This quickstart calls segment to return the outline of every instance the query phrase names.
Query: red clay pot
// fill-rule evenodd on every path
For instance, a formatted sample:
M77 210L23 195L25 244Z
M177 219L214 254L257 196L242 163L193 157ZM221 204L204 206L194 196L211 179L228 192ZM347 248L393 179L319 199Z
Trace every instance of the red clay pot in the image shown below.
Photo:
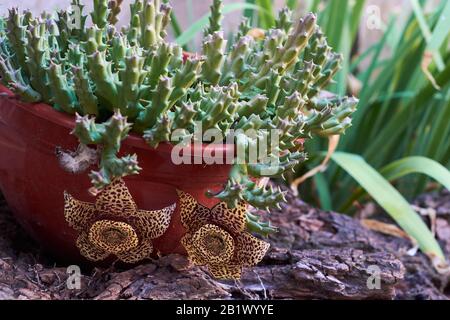
M82 259L75 244L77 234L66 222L64 216L64 191L68 192L74 197L82 201L95 202L95 198L87 192L91 184L87 173L76 175L65 172L60 166L55 155L55 148L59 146L64 149L75 150L78 144L77 138L70 133L74 126L74 117L57 111L45 104L29 104L18 101L6 87L0 86L0 188L8 204L18 220L29 233L46 248L64 260L71 261ZM189 193L201 203L210 207L217 203L217 199L210 199L204 195L207 190L218 191L228 179L230 165L200 165L190 164L174 165L171 160L172 144L162 144L156 149L151 148L138 136L131 134L122 144L122 154L137 154L141 171L140 175L129 176L124 179L139 209L148 210L160 209L178 202L177 188ZM186 253L179 242L185 231L181 224L178 204L167 232L161 237L153 241L154 248L164 254L173 253ZM233 145L216 145L215 150L219 152L233 152ZM203 151L206 146L199 146Z

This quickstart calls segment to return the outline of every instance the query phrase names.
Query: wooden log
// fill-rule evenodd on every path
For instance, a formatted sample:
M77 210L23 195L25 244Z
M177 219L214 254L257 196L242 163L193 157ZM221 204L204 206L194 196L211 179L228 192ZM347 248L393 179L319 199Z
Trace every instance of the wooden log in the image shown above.
M69 290L66 285L67 274L65 267L55 267L51 258L43 256L38 246L29 239L14 221L4 203L0 205L0 299L178 299L446 299L445 291L448 285L448 277L438 274L425 256L419 253L412 257L406 254L412 245L407 239L393 237L368 230L355 219L338 213L326 212L313 208L288 194L288 204L270 213L270 219L281 231L268 237L272 246L268 254L259 266L245 271L240 281L214 281L204 268L191 266L186 258L178 255L170 255L127 270L116 267L105 269L83 270L81 290ZM450 208L450 194L440 194L437 203L440 222L440 240L444 247L450 243L450 237L446 237L450 219L450 211L442 208ZM427 206L434 205L429 197L427 201L419 199L418 205ZM376 280L374 271L380 278L379 286Z

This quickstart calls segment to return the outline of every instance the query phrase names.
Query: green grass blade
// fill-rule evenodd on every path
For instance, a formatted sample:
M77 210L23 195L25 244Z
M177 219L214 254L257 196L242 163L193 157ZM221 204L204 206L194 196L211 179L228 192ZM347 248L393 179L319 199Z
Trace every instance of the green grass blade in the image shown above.
M286 1L286 5L290 10L294 10L297 9L298 5L298 1L296 0L288 0Z
M360 100L359 109L354 118L354 125L358 127L366 118L366 114L370 111L369 106L370 99L374 92L377 85L381 85L381 81L378 80L375 85L371 85L372 77L377 68L377 64L381 55L383 49L389 36L393 29L394 22L393 18L389 24L386 31L383 36L380 40L375 46L373 55L372 55L370 64L365 71L360 74L359 77L361 81L362 89L360 96ZM343 145L346 146L350 144L355 144L355 138L361 136L361 132L357 130L351 130L347 136L343 140ZM361 130L369 131L370 128L364 126Z
M310 12L314 12L317 13L319 9L319 6L321 2L321 0L313 0L308 8L309 13Z
M365 0L356 0L356 1L352 9L351 17L350 22L350 39L354 40L355 39L357 34L358 34L358 30L360 26L363 10L365 6Z
M411 0L411 3L418 22L424 37L425 38L427 43L430 44L432 39L432 34L430 29L427 23L424 12L423 11L418 0ZM445 67L445 63L444 65L443 59L439 52L437 48L433 50L429 50L433 53L433 57L439 70L442 71ZM447 20L446 22L448 24L449 24Z
M450 149L450 137L449 139L450 131L449 121L450 117L450 101L446 100L445 104L441 105L440 110L436 115L435 121L430 133L430 138L427 144L427 149L425 154L429 157L442 161L441 156L444 150ZM448 94L450 97L450 90Z
M360 101L357 111L353 118L353 128L347 132L347 133L342 139L340 145L340 150L349 150L350 146L367 145L365 142L361 143L361 137L368 136L366 132L370 131L371 126L365 126L364 123L368 113L372 111L369 102L371 96L376 90L376 86L381 84L379 80L375 85L371 85L372 76L376 70L376 66L389 35L393 30L392 26L394 25L392 18L385 33L380 41L374 46L370 64L365 71L360 74L359 77L362 86L362 90L359 97ZM339 169L335 166L330 168L330 174L333 178L333 183L337 182ZM342 198L342 194L346 191L343 190L333 197Z
M348 6L349 6L348 1L331 1L326 5L330 6L329 14L325 28L325 33L327 37L329 44L335 51L340 52L341 50L341 45L343 37L343 31L346 24L348 19L349 21Z
M450 190L450 172L443 166L439 163L426 157L415 156L413 157L409 157L398 160L382 168L379 172L385 179L392 182L393 181L408 175L417 173L426 175L436 180L446 188ZM360 199L366 194L362 188L358 188L346 202L343 206L339 208L339 211L344 212L350 209L350 208L354 202Z
M376 43L372 45L359 55L355 56L351 62L349 71L350 73L354 73L356 72L358 67L360 66L363 61L373 54L374 51L378 48L379 44L380 43Z
M181 35L182 31L180 25L176 16L172 10L170 17L171 17L171 23L172 29L174 33L174 36L177 37ZM169 0L163 0L164 3L168 3Z
M205 29L209 23L208 19L210 14L206 14L195 22L176 39L176 43L181 46L186 44L190 42L197 34ZM267 12L257 5L249 3L234 3L225 5L222 11L224 15L232 12L244 9L251 9L257 11L262 11L266 14L268 14Z
M431 52L438 51L448 38L450 31L450 1L447 1L446 5L436 26L435 27L428 44L428 48Z
M249 7L249 8L244 9L244 17L250 19L252 19L254 17L255 11L254 9ZM256 5L256 0L246 0L245 2L248 4L252 5Z
M392 147L397 142L399 137L404 134L412 117L420 114L428 104L428 103L433 97L437 90L430 83L417 94L415 98L408 103L404 108L391 117L389 121L384 124L383 132L380 132L376 139L372 140L365 150L364 155L370 159L376 160L377 163L381 162L379 154L381 150ZM442 87L446 86L450 81L450 63L443 72L439 74L436 78L437 83Z
M322 209L330 211L333 210L332 205L331 194L330 192L328 183L323 173L317 173L319 174L314 175L313 179L316 186L319 197L320 204Z
M276 21L275 12L273 7L272 0L256 0L256 4L264 10L265 11L259 11L260 24L263 29L268 29L274 26Z
M369 85L363 84L364 95L361 95L359 112L355 115L355 129L350 131L350 134L343 139L343 145L350 148L354 152L361 154L370 146L365 142L372 141L381 134L385 132L391 122L393 114L399 114L405 112L412 115L409 111L414 109L414 105L408 105L409 109L405 109L405 105L408 101L400 100L393 103L384 103L381 107L373 105L374 101L378 96L387 94L393 96L400 91L413 91L417 92L429 82L424 75L420 67L424 50L426 46L419 27L413 13L410 22L405 28L395 51L388 63L374 80ZM437 22L439 17L438 12L430 16L430 21L433 26ZM380 159L384 157L381 151L389 153L387 148L377 149L377 155ZM361 120L376 124L369 126L363 126ZM410 121L410 128L413 128L416 124ZM359 141L355 142L355 134L359 137ZM372 162L372 157L365 157ZM391 157L387 160L398 158L398 157Z
M322 21L324 24L324 31L327 37L329 45L337 52L342 53L344 57L342 69L335 77L336 83L327 89L344 96L347 86L347 77L349 66L350 54L352 45L352 41L350 33L350 5L348 1L328 1L327 7L323 14L320 15L319 20L319 25Z
M443 253L437 242L426 225L416 212L412 209L410 205L397 190L362 158L357 155L340 152L333 153L332 159L358 182L373 198L411 237L415 239L424 253L436 255L445 261Z
M419 173L424 174L436 180L446 188L450 191L450 171L438 162L428 158L419 156L414 156L398 160L386 166L380 170L380 173L388 180L392 181L405 176L409 174L415 173Z

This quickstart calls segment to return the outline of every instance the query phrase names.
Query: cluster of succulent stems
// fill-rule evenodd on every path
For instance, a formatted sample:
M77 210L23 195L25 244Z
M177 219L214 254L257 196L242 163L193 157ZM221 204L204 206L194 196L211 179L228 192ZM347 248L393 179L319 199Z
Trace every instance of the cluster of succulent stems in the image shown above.
M331 82L341 65L341 55L334 53L318 25L314 13L293 22L292 13L287 9L281 10L275 28L265 31L264 37L254 38L248 23L242 23L232 40L227 42L221 29L222 0L213 0L208 27L205 31L201 52L185 57L181 47L167 39L172 7L158 0L135 0L131 5L131 20L122 28L116 26L122 0L94 0L93 10L88 17L80 0L72 0L72 10L62 10L54 14L45 13L34 17L30 11L19 12L15 7L0 22L0 72L2 83L27 103L46 102L59 111L74 115L76 120L73 132L82 144L101 146L101 158L98 171L91 172L90 176L94 187L99 191L117 178L139 173L140 169L136 155L118 156L122 142L131 131L142 136L152 148L169 141L173 130L184 130L186 136L192 135L199 123L203 130L215 128L224 132L241 129L267 133L276 128L280 133L280 141L277 153L281 155L277 170L271 176L282 176L305 159L305 154L297 142L319 136L341 135L351 124L351 115L356 110L357 100L353 98L324 97L321 93ZM277 206L284 198L283 191L259 185L256 180L265 176L264 163L235 164L224 190L212 195L232 207L242 200L257 208L269 208ZM236 138L235 144L245 149L257 143L258 137L243 135ZM249 215L249 225L256 231L266 232L271 226L260 224L257 217ZM77 8L79 16L74 25L73 8Z

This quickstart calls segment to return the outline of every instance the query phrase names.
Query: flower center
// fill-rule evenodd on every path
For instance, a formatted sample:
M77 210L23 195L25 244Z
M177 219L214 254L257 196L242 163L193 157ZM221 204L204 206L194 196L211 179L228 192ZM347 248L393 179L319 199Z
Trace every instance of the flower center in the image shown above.
M227 232L219 227L214 225L209 224L200 228L194 235L192 239L194 245L198 251L205 259L211 263L221 263L229 261L232 257L234 252L234 241L231 235Z
M114 254L130 250L136 247L139 242L138 237L132 226L126 223L109 220L100 220L93 224L89 232L89 239L91 243L106 251Z
M221 254L225 249L226 243L225 245L224 239L216 235L209 235L204 238L204 245L206 249L214 255L217 256Z
M116 229L117 228L112 228L110 229L104 230L102 235L105 240L106 241L112 245L114 245L118 244L122 242L126 239L126 234L123 233L122 230Z

